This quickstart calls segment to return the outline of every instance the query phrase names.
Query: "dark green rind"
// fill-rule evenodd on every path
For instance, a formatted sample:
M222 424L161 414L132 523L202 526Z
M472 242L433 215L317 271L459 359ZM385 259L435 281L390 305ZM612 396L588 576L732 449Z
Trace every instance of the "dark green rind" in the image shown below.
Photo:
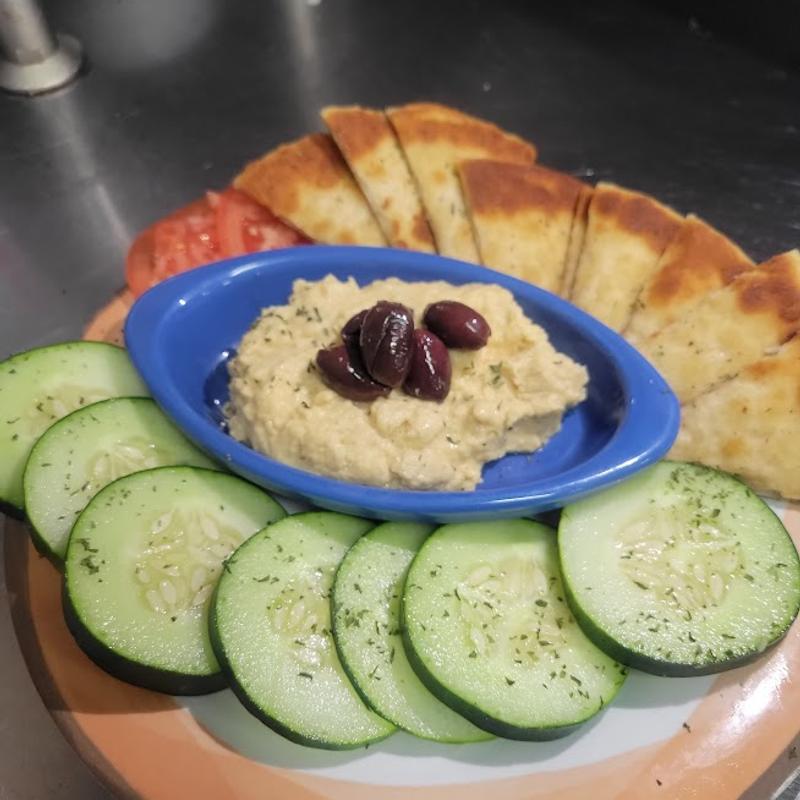
M239 701L249 713L276 733L297 744L332 751L343 751L359 749L378 742L392 735L393 731L389 732L386 736L358 743L335 743L307 737L295 730L286 726L278 720L271 716L250 697L242 685L238 682L227 658L219 636L216 617L216 589L212 596L209 618L209 636L213 651L222 668L223 674L227 680L227 684Z
M160 669L128 659L110 649L93 635L83 624L72 603L65 584L62 594L64 616L67 626L81 650L96 664L102 669L118 679L143 688L172 695L200 695L212 693L227 687L227 682L222 671L205 675L188 674Z
M56 421L43 433L31 448L23 475L23 495L27 494L28 471L27 466L31 460L45 433L51 430L62 423L69 421L73 414L79 413L93 406L99 405L120 400L141 400L155 404L151 397L144 396L123 396L110 398L82 406ZM64 560L50 547L48 542L40 533L33 522L27 518L29 532L36 551L42 556L46 557L61 573L64 569ZM167 468L177 466L192 466L193 465L176 464L167 464L142 470L147 472L151 469ZM227 472L221 464L218 471ZM207 467L196 467L200 469L210 469ZM213 462L213 458L207 457ZM75 521L79 518L77 514ZM119 480L127 476L122 476Z
M408 733L418 739L443 744L472 744L491 740L495 737L487 731L486 737L481 739L448 739L426 736L410 730L388 716L376 705L369 698L362 690L360 685L357 681L354 673L344 657L343 653L336 644L336 650L346 676L361 699L371 710L389 723L396 726L400 730ZM333 641L336 643L336 636Z
M376 705L370 700L369 696L364 693L356 679L354 673L344 657L337 643L336 650L346 676L361 699L371 710L389 723L396 726L398 730L406 732L418 739L443 744L470 744L493 740L493 736L487 732L486 738L480 739L448 739L426 736L410 730L388 716ZM336 644L336 636L333 640Z
M64 571L64 561L53 552L36 530L34 526L29 519L25 518L27 531L36 552L40 556L47 559L62 575Z
M47 559L58 571L63 573L64 564L62 560L57 558L48 548L42 547L38 537L33 526L27 518L25 514L14 507L0 501L0 513L5 514L10 518L18 521L24 524L29 537L38 555Z
M406 622L406 591L401 598L401 634L410 664L424 685L445 704L478 727L499 737L508 739L528 741L548 741L568 736L594 717L612 702L624 684L627 673L621 671L619 680L615 685L613 691L606 701L601 698L599 706L584 717L564 725L544 726L517 726L496 718L480 707L472 704L437 679L425 663L422 655L417 651L409 634ZM436 535L435 531L428 540L429 541ZM555 535L555 531L551 529L551 534Z
M24 362L30 355L43 351L77 345L82 345L111 348L122 352L126 352L124 347L107 342L88 340L69 340L69 341L36 347L31 349L12 354L0 362L0 367L5 366L14 361ZM0 495L0 512L19 520L25 520L24 508L19 506Z
M751 664L773 649L786 635L800 612L800 603L794 610L781 634L767 643L764 648L730 659L694 664L682 662L672 662L656 659L622 645L607 634L580 606L572 590L567 573L562 567L562 580L568 605L580 627L589 639L608 656L625 665L660 677L691 677L716 674ZM748 497L759 501L771 516L775 518L791 542L798 571L800 571L800 555L783 523L773 509L746 484L739 476L695 462L681 462L665 458L662 463L680 466L686 464L716 473L740 485ZM568 523L570 515L570 505L562 510L559 525L558 549L559 559L563 564L560 542L561 526Z
M64 569L64 560L54 552L31 520L27 518L27 527L33 544L38 554L48 559L61 573ZM52 424L33 445L30 451L23 474L23 496L27 495L26 488L28 470L27 468L36 449L45 433L65 420L67 420L75 413L91 406L121 398L109 398L76 409ZM146 397L139 397L135 399L151 399Z
M109 342L84 339L73 339L62 342L58 342L46 345L42 345L32 348L14 353L0 361L0 366L16 360L23 360L32 354L47 350L67 347L77 345L97 346L110 348L125 352L125 348L119 345Z
M27 519L27 528L33 545L37 553L48 560L58 571L63 573L64 569L64 563L62 559L54 553L32 523Z
M605 633L583 610L578 603L565 576L563 582L566 600L579 626L596 647L615 660L629 667L661 677L694 677L715 674L752 663L768 652L782 640L791 626L791 622L777 639L772 641L762 650L746 654L740 657L723 661L708 662L701 664L693 664L662 661L624 647Z
M576 731L586 722L594 717L608 704L603 702L596 710L583 719L564 726L540 727L525 727L515 726L490 716L480 708L469 703L436 679L426 666L423 660L416 651L404 625L401 628L403 641L409 661L420 680L429 690L444 703L478 727L501 738L528 741L548 741L565 737ZM617 688L618 692L625 680L621 680Z
M360 749L384 740L395 732L391 731L384 736L356 743L337 743L305 736L300 732L288 727L265 711L247 692L245 688L239 683L227 657L219 632L216 612L219 581L212 595L209 611L209 637L213 651L227 680L228 685L246 710L262 723L283 737L297 744L332 751L343 751ZM268 535L269 526L246 540L229 558L228 564L234 564L237 553L250 542L261 536ZM346 677L350 680L350 676L345 668ZM303 514L312 514L317 513L312 511ZM228 566L226 571L231 572Z
M0 498L0 514L4 514L10 518L20 521L24 521L26 520L24 509L20 508L13 504Z
M123 681L151 690L173 695L202 695L219 691L228 685L223 671L202 675L182 673L161 669L129 659L112 650L89 631L83 623L69 596L69 587L65 579L62 591L62 604L65 621L76 642L83 652L103 670ZM184 469L203 472L236 480L246 483L243 479L225 472L199 467L191 467L179 465L166 465L120 477L101 489L95 497L111 489L119 482L128 480L137 475L169 470ZM285 509L268 494L275 508L276 517L274 523L286 517ZM85 511L86 507L76 519L76 525Z
M334 642L339 660L348 679L359 696L366 705L377 714L391 724L396 725L398 729L405 731L419 739L445 744L471 744L483 741L490 741L493 737L487 732L486 739L447 739L428 736L424 736L414 731L409 730L385 714L370 698L363 690L356 678L355 673L348 662L345 653L340 647L336 631L335 619L340 606L335 602L335 592L331 591L331 616ZM345 559L340 562L332 585L335 586L339 571L344 563ZM362 543L368 534L364 535L351 549L348 554ZM408 656L408 650L403 636L402 644ZM401 624L401 633L403 632ZM374 532L377 528L370 532Z

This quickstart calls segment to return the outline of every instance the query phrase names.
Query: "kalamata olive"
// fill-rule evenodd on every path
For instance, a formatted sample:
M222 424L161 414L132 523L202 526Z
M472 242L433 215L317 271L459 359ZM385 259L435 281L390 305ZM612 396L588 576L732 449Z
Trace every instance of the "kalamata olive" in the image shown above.
M413 312L402 304L385 301L381 301L368 310L362 322L360 336L361 353L367 372L375 381L394 388L402 385L409 368L413 330L414 329Z
M440 401L444 400L449 393L451 377L451 364L448 350L443 342L432 332L422 329L416 329L413 333L413 339L410 369L403 385L405 392L420 399Z
M456 349L476 350L485 346L491 333L490 326L481 314L465 304L455 301L442 301L429 305L424 314L423 322L425 326L439 337L446 346Z
M334 347L318 351L316 358L316 363L323 380L333 391L350 400L368 402L389 394L390 389L372 380L366 373L357 359L353 359L346 345L339 345Z
M360 359L360 335L364 319L366 316L368 309L363 309L347 321L341 330L341 338L351 355L357 354Z

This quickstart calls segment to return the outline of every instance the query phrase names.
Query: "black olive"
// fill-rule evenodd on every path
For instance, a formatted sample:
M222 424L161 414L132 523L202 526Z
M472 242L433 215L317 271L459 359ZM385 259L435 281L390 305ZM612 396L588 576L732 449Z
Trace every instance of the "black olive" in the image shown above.
M490 327L485 319L481 314L465 304L455 301L441 301L428 306L424 315L423 322L427 328L438 336L446 346L456 349L476 350L485 346L491 333Z
M329 387L340 395L350 400L368 402L389 394L389 388L374 381L368 376L357 359L353 359L346 345L339 345L334 347L320 350L316 357L316 363L323 380Z
M361 331L368 309L364 309L350 318L341 330L341 336L342 340L352 357L356 355L359 360L361 359L360 342L360 337Z
M448 350L442 341L432 332L422 329L415 329L413 335L411 365L403 386L405 393L426 400L443 401L449 393L451 378L451 364Z
M375 381L394 388L402 385L409 368L413 330L413 312L402 304L382 301L368 310L362 321L359 341L362 358L367 372Z

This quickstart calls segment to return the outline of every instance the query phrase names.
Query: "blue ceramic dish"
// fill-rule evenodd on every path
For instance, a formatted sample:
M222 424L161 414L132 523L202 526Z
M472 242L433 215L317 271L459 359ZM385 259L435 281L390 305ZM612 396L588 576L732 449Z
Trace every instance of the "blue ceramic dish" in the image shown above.
M527 283L481 267L440 257L390 249L311 246L244 256L188 272L156 286L141 297L129 313L125 330L126 342L134 362L161 408L190 439L238 474L274 492L337 511L386 519L419 519L443 522L519 516L552 509L623 479L662 457L672 444L679 426L679 404L665 382L639 353L608 328L569 303ZM471 492L431 492L383 489L345 482L294 468L262 455L230 437L221 424L221 407L227 399L227 359L263 307L287 302L295 278L320 279L330 273L342 278L353 276L361 285L394 275L408 281L444 280L454 284L475 282L499 284L511 291L528 316L546 329L554 346L589 368L590 378L587 400L566 414L561 431L533 455L512 454L485 466L481 485Z

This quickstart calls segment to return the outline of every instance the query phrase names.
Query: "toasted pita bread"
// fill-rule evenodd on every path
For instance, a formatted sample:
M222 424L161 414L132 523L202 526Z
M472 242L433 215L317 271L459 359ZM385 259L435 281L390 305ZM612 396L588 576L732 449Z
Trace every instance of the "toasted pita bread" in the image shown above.
M721 382L737 375L742 368L761 359L765 353L787 341L800 327L800 251L794 250L774 257L759 267L742 273L726 286L707 295L677 320L639 344L639 349L664 376L682 403L688 403Z
M571 296L575 280L576 273L586 234L588 208L593 192L593 187L583 184L577 201L571 229L564 272L562 278L562 282L559 293L562 297L567 298Z
M531 144L489 123L444 106L430 103L417 103L387 110L388 117L397 135L418 188L440 254L478 263L479 257L456 170L457 164L463 160L484 158L530 165L535 160L536 150Z
M506 272L555 293L561 286L574 210L583 184L568 175L540 167L485 160L464 161L457 167L466 203L478 246L481 264Z
M682 219L677 213L647 195L627 190L609 183L599 183L594 191L588 210L586 234L575 277L571 300L615 330L621 331L628 323L637 297L645 282L654 270L662 253L678 229Z
M386 238L391 246L427 252L435 252L432 234L414 183L396 137L383 112L354 106L344 107L329 107L322 109L321 115L365 196Z
M315 241L334 244L386 245L386 241L373 217L369 207L330 136L323 134L313 134L277 148L260 159L249 164L234 180L234 186L269 208L276 215Z
M742 369L737 376L683 407L681 430L669 457L684 460L695 461L739 475L757 491L780 495L789 499L800 500L800 458L796 444L800 437L800 336L795 336L773 355L764 357Z
M756 265L735 243L698 217L689 214L663 254L655 271L650 277L639 296L631 319L625 331L626 338L635 343L655 333L678 318L708 293L729 283L739 274L752 268Z

